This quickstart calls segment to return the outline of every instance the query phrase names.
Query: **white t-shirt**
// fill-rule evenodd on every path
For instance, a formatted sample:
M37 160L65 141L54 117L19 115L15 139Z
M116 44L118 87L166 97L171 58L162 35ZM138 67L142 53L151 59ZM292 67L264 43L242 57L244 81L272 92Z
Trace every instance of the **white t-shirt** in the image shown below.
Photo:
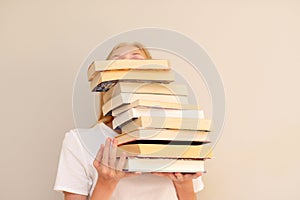
M92 128L88 129L73 129L66 133L62 146L54 190L59 191L63 191L90 196L91 196L98 178L97 172L93 165L93 162L101 144L104 144L107 137L113 137L117 135L117 133L103 123L99 123ZM177 200L176 190L174 188L172 180L168 178L155 175L148 173L146 173L141 175L123 178L118 183L112 195L111 200L144 200L154 199L157 200ZM194 191L197 192L203 189L203 184L201 176L196 179L193 179Z

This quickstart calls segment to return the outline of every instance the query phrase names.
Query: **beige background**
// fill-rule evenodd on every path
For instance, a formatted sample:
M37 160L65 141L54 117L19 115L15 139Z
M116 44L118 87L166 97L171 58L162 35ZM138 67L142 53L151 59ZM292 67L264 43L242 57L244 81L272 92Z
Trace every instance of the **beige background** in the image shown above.
M61 144L65 132L74 126L72 112L72 88L75 77L80 65L91 50L98 44L114 34L142 26L153 26L172 29L184 33L202 45L215 63L223 80L227 99L226 110L227 114L223 134L215 150L216 159L207 163L208 174L204 175L205 188L198 197L206 200L299 199L300 163L298 154L299 150L300 130L299 118L300 114L299 76L300 28L300 2L295 0L253 1L184 1L140 1L134 0L126 1L0 1L0 47L1 57L0 61L1 115L1 186L0 199L40 199L49 200L62 198L61 194L52 191Z

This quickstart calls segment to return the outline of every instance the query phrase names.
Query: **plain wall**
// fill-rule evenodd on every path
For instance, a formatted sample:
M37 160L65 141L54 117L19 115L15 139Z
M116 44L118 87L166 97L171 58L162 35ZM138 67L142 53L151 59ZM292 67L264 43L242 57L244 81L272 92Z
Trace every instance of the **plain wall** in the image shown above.
M299 118L300 114L299 100L300 44L300 1L284 0L266 1L215 1L154 1L36 1L0 1L0 47L1 129L1 186L0 199L42 199L47 200L62 199L62 195L52 190L55 178L62 140L65 132L74 127L72 107L72 90L77 71L85 58L94 47L112 35L139 27L152 26L176 30L190 37L204 47L218 69L224 84L226 97L226 120L222 135L215 149L216 159L207 162L207 173L203 177L206 187L199 195L199 199L215 200L290 199L299 199L300 163L298 154L299 150L300 130Z

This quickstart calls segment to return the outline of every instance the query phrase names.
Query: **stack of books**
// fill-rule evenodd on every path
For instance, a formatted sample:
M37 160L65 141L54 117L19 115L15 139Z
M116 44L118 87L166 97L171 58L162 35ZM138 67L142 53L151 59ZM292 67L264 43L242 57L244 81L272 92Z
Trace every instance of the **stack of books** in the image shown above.
M118 144L117 156L119 156L125 151L127 156L126 165L124 170L129 171L154 172L180 172L185 173L204 172L204 161L212 156L211 147L206 145L209 141L208 134L211 129L211 120L204 118L204 113L198 105L192 105L188 103L188 91L185 85L174 82L174 75L169 65L168 60L106 60L104 61L96 61L91 64L88 71L88 77L90 82L91 90L95 92L105 92L102 98L103 103L102 107L103 115L111 115L114 117L112 125L114 129L121 129L122 134L117 136Z

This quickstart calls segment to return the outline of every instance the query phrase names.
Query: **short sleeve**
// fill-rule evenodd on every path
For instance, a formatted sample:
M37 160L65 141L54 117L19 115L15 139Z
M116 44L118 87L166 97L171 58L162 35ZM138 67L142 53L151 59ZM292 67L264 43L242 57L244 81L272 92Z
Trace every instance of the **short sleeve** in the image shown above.
M76 132L71 130L65 134L60 155L55 184L53 189L56 191L64 191L72 193L84 195L88 195L92 184L92 182L87 174L86 165L85 159L82 151L82 147L76 137Z
M196 193L202 190L203 190L204 186L202 179L202 176L197 177L199 178L193 179L194 192Z

